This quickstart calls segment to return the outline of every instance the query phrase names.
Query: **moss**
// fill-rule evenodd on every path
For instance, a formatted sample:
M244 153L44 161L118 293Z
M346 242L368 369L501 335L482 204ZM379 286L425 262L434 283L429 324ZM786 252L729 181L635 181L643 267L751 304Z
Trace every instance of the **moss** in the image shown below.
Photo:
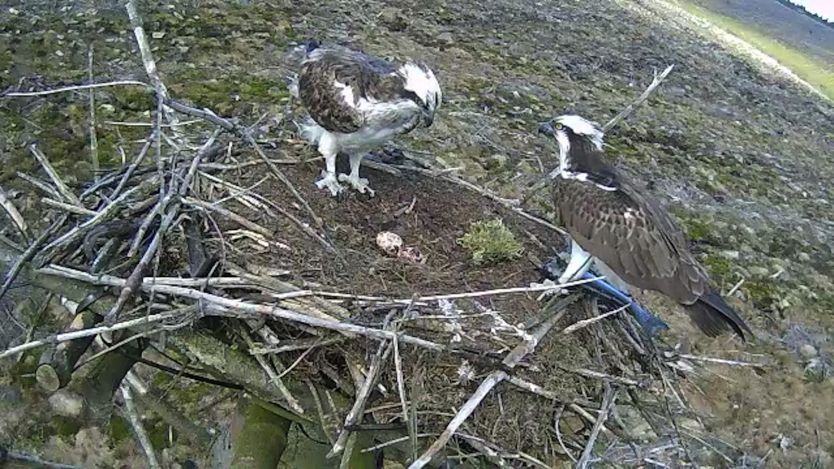
M746 282L742 288L746 295L756 308L764 310L771 310L774 303L778 302L781 296L778 288L774 283L767 280Z
M714 255L712 256L706 256L702 261L715 281L720 282L732 273L733 264L726 258Z
M469 232L457 241L470 252L473 261L477 264L489 264L517 258L523 251L522 245L516 240L514 235L503 223L500 218L487 221L481 221L471 224Z

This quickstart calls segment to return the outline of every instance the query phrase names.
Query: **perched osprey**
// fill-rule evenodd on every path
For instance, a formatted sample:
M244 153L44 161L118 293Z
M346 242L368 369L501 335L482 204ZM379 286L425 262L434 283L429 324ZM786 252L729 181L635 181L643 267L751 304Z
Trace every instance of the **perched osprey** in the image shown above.
M648 194L642 192L626 177L605 161L603 151L603 134L596 124L576 115L565 115L554 119L555 124L542 124L539 131L555 137L559 148L559 169L553 176L553 199L558 217L572 238L571 258L559 281L563 283L585 275L592 260L596 262L598 270L615 283L661 292L682 304L695 324L708 335L715 336L727 330L733 330L744 339L744 332L752 333L747 325L710 284L708 274L690 253L685 236L666 211Z
M398 65L340 46L321 46L314 42L306 44L306 53L301 65L297 86L298 96L312 119L300 126L301 134L317 147L327 163L323 178L315 184L320 188L328 188L334 197L344 189L338 181L345 181L362 194L367 190L373 196L374 192L368 185L368 180L359 177L360 162L366 153L399 135L407 133L419 126L430 127L442 100L441 88L432 70L422 63L410 62ZM349 155L350 174L336 176L336 156L340 151Z

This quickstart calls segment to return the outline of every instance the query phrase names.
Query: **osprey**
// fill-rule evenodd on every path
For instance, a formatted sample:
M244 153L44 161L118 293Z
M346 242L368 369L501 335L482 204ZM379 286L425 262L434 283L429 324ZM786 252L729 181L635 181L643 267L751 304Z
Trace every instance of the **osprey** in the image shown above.
M412 62L396 65L361 52L338 46L323 46L313 42L307 44L298 79L298 95L310 118L307 122L299 126L302 134L310 143L317 146L325 161L323 176L316 184L319 189L327 188L334 197L344 189L339 181L345 181L362 194L367 190L372 197L375 193L368 185L367 179L359 178L359 169L362 158L369 151L382 145L396 136L408 133L419 126L430 127L442 100L441 88L432 70L423 63ZM336 175L336 155L341 152L349 154L350 174Z
M752 335L752 331L711 285L708 275L689 250L685 235L658 202L639 190L630 180L605 161L603 150L603 133L596 124L576 115L565 115L554 119L555 125L546 122L539 127L540 132L554 136L559 146L559 169L550 175L554 181L552 194L558 218L571 236L571 258L558 283L570 281L585 274L593 260L601 273L617 284L658 291L681 303L695 324L706 334L714 337L727 330L735 331L743 340L746 332Z

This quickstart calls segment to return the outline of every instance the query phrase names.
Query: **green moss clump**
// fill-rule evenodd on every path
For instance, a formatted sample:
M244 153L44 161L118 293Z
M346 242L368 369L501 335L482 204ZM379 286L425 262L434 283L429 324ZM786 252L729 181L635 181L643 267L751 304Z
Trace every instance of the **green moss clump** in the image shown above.
M733 265L731 261L726 258L715 255L707 256L703 259L703 263L708 270L712 278L717 281L720 282L728 277L732 273Z
M749 299L756 308L763 310L772 310L774 305L778 302L781 296L779 290L776 285L769 281L763 281L759 282L753 281L747 281L742 289L746 292Z
M471 253L472 259L476 264L482 264L495 263L516 258L523 252L523 247L515 238L514 234L504 225L500 218L487 221L480 221L471 224L470 229L464 236L458 239L459 243Z

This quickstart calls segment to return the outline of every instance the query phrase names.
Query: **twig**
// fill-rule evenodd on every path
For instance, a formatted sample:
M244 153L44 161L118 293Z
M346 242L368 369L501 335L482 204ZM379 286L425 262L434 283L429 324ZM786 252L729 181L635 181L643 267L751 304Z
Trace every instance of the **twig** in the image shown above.
M46 156L37 148L36 144L30 144L30 151L38 162L39 162L55 185L60 194L69 202L75 205L83 207L80 201L62 180L58 174L49 162Z
M557 365L561 370L588 378L596 379L619 384L626 386L642 387L641 383L637 381L628 378L615 376L609 374L582 368L573 368L565 367L561 365Z
M499 383L509 377L506 371L494 371L484 379L478 388L450 422L435 442L417 459L410 465L408 469L420 469L430 462L433 457L445 446L457 430L475 410L490 391ZM560 310L545 321L533 332L531 339L519 345L508 354L502 363L507 369L512 369L527 355L533 352L540 341L561 318L566 310Z
M304 415L305 411L301 406L298 401L290 392L279 376L275 372L275 371L269 364L263 355L254 355L255 359L267 374L272 382L287 402L287 404L296 414ZM254 347L254 343L248 334L244 333L243 336L247 343L250 350Z
M122 397L124 401L124 411L144 452L148 462L148 466L152 469L161 469L149 437L148 436L142 424L141 419L134 404L131 389L127 383L122 383L120 386Z
M12 284L25 263L32 259L43 243L48 239L49 235L66 221L67 218L65 214L57 220L38 237L18 258L6 274L2 286L0 286L0 299L2 299Z
M594 444L599 435L605 421L606 421L611 408L616 400L617 390L611 387L606 385L606 391L604 395L600 413L597 418L585 448L580 458L575 467L578 469L585 469L589 464Z
M590 318L578 321L566 328L561 332L564 334L569 334L598 322L610 316L616 315L631 306L631 302L616 309L606 313Z
M271 238L273 234L271 231L223 207L192 198L186 198L182 201L186 204L219 214L222 217L232 221L250 230L266 237Z
M115 81L82 85L70 86L35 92L16 92L0 93L0 98L33 97L76 91L87 90L98 88L118 86L125 86L129 85L140 86L147 88L152 88L146 83L133 80L123 80L119 81Z
M121 310L142 282L147 268L161 246L163 237L164 237L177 214L179 205L179 201L172 201L167 197L162 203L167 210L149 246L125 283L115 304L105 317L105 320L112 320L118 317Z
M763 364L725 359L711 357L707 357L688 354L678 354L680 358L711 363L722 364L731 366L752 367L764 369L768 365Z
M655 70L653 80L642 94L602 127L602 131L606 133L618 124L622 120L627 117L650 96L653 91L655 90L674 68L674 64L667 67L659 76Z
M94 88L89 89L89 110L90 114L89 123L90 145L90 152L93 178L94 182L99 180L99 161L96 128L95 97ZM94 78L93 71L93 57L94 49L91 43L88 50L88 78L91 84Z
M136 169L142 163L148 152L153 141L156 141L156 130L154 130L148 138L140 151L125 171L119 183L110 195L111 200L112 199L118 196Z
M379 345L377 352L372 359L369 367L367 376L358 391L355 402L345 418L343 428L328 454L326 458L331 458L339 454L345 449L348 438L351 433L347 428L357 423L361 418L364 413L365 406L376 381L382 368L382 363L386 360L392 349L392 341L382 341Z
M25 237L27 234L27 225L25 220L9 198L8 199L4 190L0 186L0 205L6 212L20 232Z
M167 89L160 77L142 24L142 20L138 13L136 4L136 0L128 0L125 6L137 43L145 70L154 88L163 100L168 98L168 94ZM177 120L168 115L175 124Z
M250 132L245 127L234 123L217 115L212 111L206 108L200 110L167 98L166 103L176 110L186 114L201 118L220 126L236 135L250 145L276 178L285 185L294 197L311 217L319 228L323 228L323 221L312 209L306 199L304 199L294 186L273 161L269 159L252 136Z
M81 466L69 465L59 463L55 463L43 460L33 455L28 454L11 450L6 451L4 447L0 447L0 463L4 463L7 461L16 461L33 465L36 467L48 469L81 469Z
M85 222L56 239L44 247L43 251L46 252L55 249L60 246L69 244L83 237L90 229L103 222L107 221L116 216L118 210L129 198L135 194L142 194L153 186L156 181L154 177L147 180L125 192L122 195L111 202L94 216Z
M291 310L271 305L254 304L218 296L192 289L179 287L152 284L152 282L142 282L139 287L146 292L153 291L206 302L207 311L218 313L237 311L253 314L267 316L345 333L352 333L374 338L379 340L386 339L393 339L393 332L346 323L314 317ZM126 280L106 275L98 276L75 270L52 265L45 268L37 269L37 273L75 279L97 285L122 286L126 284ZM445 347L436 343L416 337L405 335L399 335L399 341L434 351L444 351ZM298 292L290 292L283 295L292 296Z
M69 204L44 197L41 200L45 205L78 215L89 217L96 216L99 212L70 204Z
M76 330L51 336L41 339L30 341L10 348L0 353L0 359L42 346L69 341L81 338L93 336L109 332L113 332L159 322L175 318L182 317L187 311L179 310L144 316L139 318L125 321L108 326L101 326Z
M31 184L36 188L42 191L51 197L55 199L61 199L62 197L57 191L44 182L30 175L20 171L16 171L16 176L26 181Z
M529 286L530 287L517 287L470 292L427 296L419 297L415 299L398 299L392 301L398 303L405 303L413 301L418 302L426 302L431 301L481 297L488 296L494 296L507 294L539 292L564 289L596 281L605 277L594 277L594 278L578 280L562 284Z

